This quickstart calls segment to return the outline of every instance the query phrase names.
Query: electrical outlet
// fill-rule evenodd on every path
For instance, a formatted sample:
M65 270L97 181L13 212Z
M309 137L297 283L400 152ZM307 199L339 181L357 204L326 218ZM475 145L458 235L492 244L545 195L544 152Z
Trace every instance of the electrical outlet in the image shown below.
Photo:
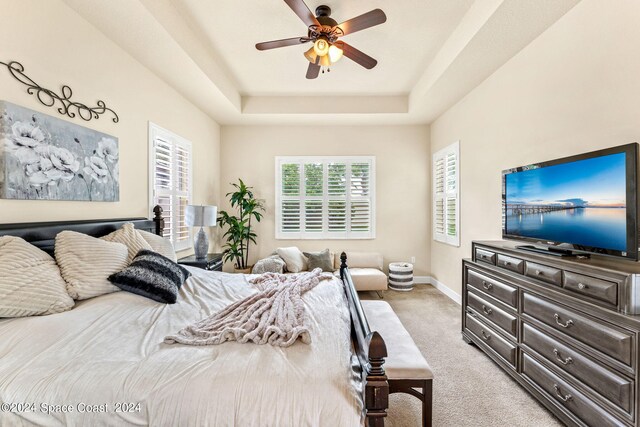
M415 256L412 256L411 259L411 263L414 264L415 264Z

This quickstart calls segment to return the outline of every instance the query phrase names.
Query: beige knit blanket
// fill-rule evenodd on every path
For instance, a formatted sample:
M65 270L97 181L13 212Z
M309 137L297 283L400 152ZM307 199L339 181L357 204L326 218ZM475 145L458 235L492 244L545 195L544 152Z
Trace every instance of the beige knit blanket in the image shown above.
M249 281L260 291L228 306L221 311L192 325L186 327L176 334L165 337L164 342L168 344L178 343L190 345L204 345L221 344L226 341L249 342L285 347L291 346L299 337L306 345L311 342L306 313L302 299L302 295L316 286L322 280L332 278L331 274L323 274L321 269L317 268L310 272L286 275L274 273L266 273Z

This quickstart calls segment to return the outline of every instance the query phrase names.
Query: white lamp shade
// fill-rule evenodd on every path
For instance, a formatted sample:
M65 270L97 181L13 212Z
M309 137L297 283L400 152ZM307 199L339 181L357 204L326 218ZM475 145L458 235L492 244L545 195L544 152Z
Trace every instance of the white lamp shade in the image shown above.
M189 205L187 205L185 213L185 222L188 227L207 227L216 225L217 211L217 206Z

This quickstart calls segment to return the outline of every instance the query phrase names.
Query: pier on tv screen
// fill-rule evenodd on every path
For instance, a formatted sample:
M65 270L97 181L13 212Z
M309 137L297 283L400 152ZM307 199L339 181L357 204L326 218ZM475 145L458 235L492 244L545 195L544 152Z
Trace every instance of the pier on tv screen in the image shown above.
M625 152L608 155L512 173L505 176L505 196L506 234L510 235L612 250L625 251L627 247L626 198L626 185Z

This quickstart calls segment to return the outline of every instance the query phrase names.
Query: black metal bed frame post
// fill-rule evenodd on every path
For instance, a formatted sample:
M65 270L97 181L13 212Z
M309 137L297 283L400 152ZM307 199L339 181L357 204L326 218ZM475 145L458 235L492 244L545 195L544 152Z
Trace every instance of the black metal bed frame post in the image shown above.
M160 205L156 205L153 209L154 215L155 213L153 220L155 224L155 234L161 236L163 235L163 233L165 225L164 219L162 215L163 209Z

